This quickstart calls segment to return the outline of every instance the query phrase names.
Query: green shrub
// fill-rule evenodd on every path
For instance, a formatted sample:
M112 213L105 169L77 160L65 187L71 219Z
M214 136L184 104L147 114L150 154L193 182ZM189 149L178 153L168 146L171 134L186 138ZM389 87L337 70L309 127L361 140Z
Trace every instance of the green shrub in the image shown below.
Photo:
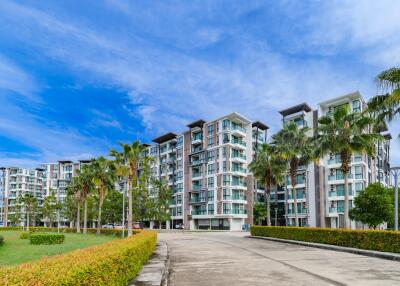
M59 244L63 243L65 239L65 235L64 234L52 233L42 233L34 232L30 234L30 243L33 244L37 245L40 244Z
M29 232L21 232L19 237L21 238L19 239L28 239L30 235Z
M138 274L142 266L148 259L156 247L157 237L157 233L152 231L143 231L135 235L125 239L119 239L100 245L90 247L51 257L9 268L4 268L0 270L0 285L33 285L37 286L52 285L125 285Z
M348 247L371 250L400 253L400 232L372 230L356 230L334 229L315 228L293 227L278 227L256 226L251 226L251 235L256 236L269 237L293 240L320 243Z

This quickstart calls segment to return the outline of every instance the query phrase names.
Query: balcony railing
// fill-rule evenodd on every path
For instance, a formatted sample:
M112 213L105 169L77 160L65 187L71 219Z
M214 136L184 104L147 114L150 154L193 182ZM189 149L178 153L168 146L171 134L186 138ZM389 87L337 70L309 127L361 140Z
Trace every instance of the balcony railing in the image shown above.
M234 172L247 173L247 169L246 169L242 167L232 167L232 172Z
M232 153L232 157L231 155L232 158L237 158L241 159L246 160L246 155L245 155L241 153Z
M246 129L239 125L232 125L231 128L232 131L236 131L235 130L246 133Z
M328 181L337 180L343 180L344 178L344 174L338 174L334 175L329 175L328 177ZM350 173L348 173L348 178L351 179L352 179L352 174Z
M247 210L243 209L232 209L232 214L247 214Z
M206 215L206 210L192 210L191 213L193 215Z
M247 197L244 195L232 195L232 200L247 200Z
M192 178L195 178L203 176L203 172L193 172L192 174Z
M235 144L240 145L244 147L246 147L246 142L242 140L234 138L232 141L232 144Z

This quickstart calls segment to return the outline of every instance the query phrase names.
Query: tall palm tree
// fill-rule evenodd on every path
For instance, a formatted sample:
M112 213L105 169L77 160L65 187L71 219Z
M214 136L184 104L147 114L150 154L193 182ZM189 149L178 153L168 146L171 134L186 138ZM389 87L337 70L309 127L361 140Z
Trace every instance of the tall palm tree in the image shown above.
M368 111L373 113L378 119L391 121L400 115L400 68L391 68L382 72L375 78L379 88L386 94L376 96L372 98L368 104Z
M349 216L349 196L348 175L350 171L351 157L353 153L366 154L369 156L375 156L376 142L382 138L381 134L376 133L370 128L376 121L372 117L356 112L351 113L348 105L338 107L334 112L332 116L324 116L319 119L318 133L315 141L319 158L329 153L340 154L341 164L340 170L342 171L344 178L345 197L344 202L344 227L348 229L350 225Z
M93 176L92 166L93 165L89 164L87 165L83 165L81 169L78 172L79 182L80 180L81 191L80 195L84 203L84 212L83 229L83 233L86 234L87 232L87 225L88 203L88 198L89 194L93 191L94 187Z
M24 195L20 196L19 200L19 204L20 202L24 208L27 219L27 230L29 233L30 217L30 213L33 213L34 211L37 207L37 198L33 196L33 195L29 193L25 193Z
M264 143L258 147L257 154L254 158L249 167L255 178L264 185L264 201L267 212L267 225L271 227L270 208L270 197L271 189L272 185L276 185L282 183L286 167L284 162L276 155L276 151L274 147L270 144Z
M95 187L98 199L98 217L97 230L97 234L100 234L101 221L102 209L103 203L108 191L109 190L114 188L115 178L115 168L113 162L108 160L101 156L92 162L93 174L93 180Z
M286 162L289 173L293 193L294 201L295 225L299 226L297 202L297 190L296 190L298 170L299 166L306 165L313 160L313 150L312 139L307 133L310 129L307 127L299 127L295 122L286 123L281 130L272 137L272 143L275 147L277 152L282 160Z
M81 233L80 224L80 213L82 198L82 188L81 179L78 175L78 177L73 177L70 183L67 188L67 192L72 195L77 206L77 216L76 227L77 233Z
M133 209L132 191L133 187L138 189L139 185L138 174L139 166L142 156L143 151L145 151L145 146L138 141L134 141L133 143L129 144L119 143L122 148L122 152L119 152L113 149L110 152L110 156L113 156L115 158L117 174L127 179L128 208L128 236L131 236L133 233L132 229Z

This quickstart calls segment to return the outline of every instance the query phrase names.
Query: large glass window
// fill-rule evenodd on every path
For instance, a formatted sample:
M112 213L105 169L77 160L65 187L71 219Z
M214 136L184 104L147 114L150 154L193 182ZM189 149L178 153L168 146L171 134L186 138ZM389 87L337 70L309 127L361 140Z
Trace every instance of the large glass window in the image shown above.
M210 215L214 214L214 204L208 204L208 214Z
M208 188L214 188L214 177L209 177L208 179L207 177L208 184Z
M215 170L215 165L213 164L209 164L208 167L208 172L209 176L210 174L214 174Z
M212 125L208 125L208 131L209 137L211 134L211 137L214 131L214 125L210 124Z
M211 190L211 191L206 192L208 193L208 201L214 201L214 191Z
M352 102L353 112L359 112L361 111L361 107L360 102L359 100L355 100Z
M362 167L363 166L355 166L355 179L361 179L363 178Z

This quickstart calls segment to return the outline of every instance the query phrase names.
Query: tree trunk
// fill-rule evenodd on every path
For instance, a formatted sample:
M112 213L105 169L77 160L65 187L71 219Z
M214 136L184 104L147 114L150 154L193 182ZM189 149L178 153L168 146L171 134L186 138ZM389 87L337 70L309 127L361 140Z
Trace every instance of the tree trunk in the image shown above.
M265 197L264 199L267 212L267 226L271 226L270 209L270 192L271 184L269 180L266 184L265 189Z
M86 197L84 204L84 218L83 233L86 234L87 232L87 199Z
M99 200L99 206L98 215L97 230L97 234L100 235L101 219L102 210L103 198L100 197Z
M29 212L27 212L27 232L29 232Z
M81 232L80 225L80 203L78 203L77 208L77 226L76 224L77 228L77 233L80 233Z
M349 215L349 197L348 178L348 172L344 172L344 179L345 189L344 208L344 228L346 229L350 228Z
M132 219L133 215L132 210L133 207L132 194L131 182L129 180L128 185L128 237L132 236L133 233L132 228Z

